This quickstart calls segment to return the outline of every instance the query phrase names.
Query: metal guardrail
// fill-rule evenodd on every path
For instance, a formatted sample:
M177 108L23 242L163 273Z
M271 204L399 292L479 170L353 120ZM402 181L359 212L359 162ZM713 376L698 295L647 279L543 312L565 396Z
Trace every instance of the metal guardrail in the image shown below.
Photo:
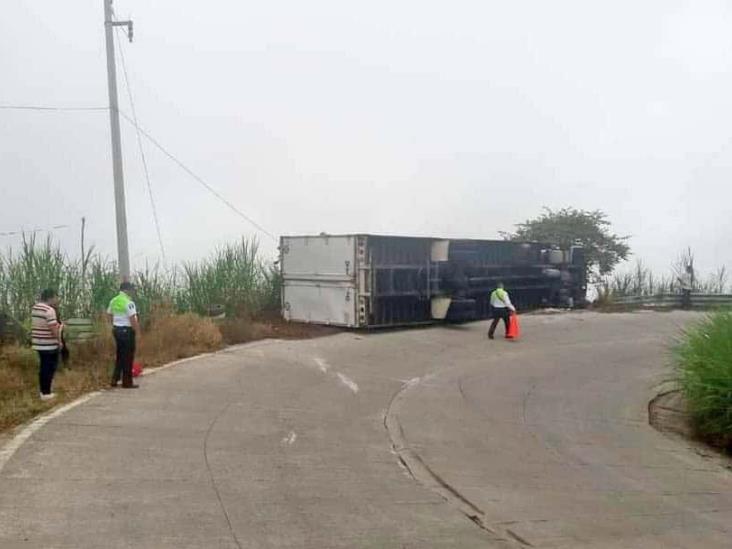
M684 306L682 294L661 294L654 296L625 296L612 298L611 303L617 305L663 308L679 308ZM732 294L708 294L692 293L690 302L691 308L707 308L732 307Z
M64 336L67 342L82 342L94 339L98 334L96 325L92 319L78 318L64 319ZM10 316L0 313L0 343L21 342L30 343L30 334L25 330L21 324L13 320Z
M29 336L24 327L10 316L0 311L0 344L18 341L25 341Z
M64 321L65 328L63 333L68 341L75 341L79 342L84 341L88 341L96 337L97 333L93 320L80 318L72 318Z

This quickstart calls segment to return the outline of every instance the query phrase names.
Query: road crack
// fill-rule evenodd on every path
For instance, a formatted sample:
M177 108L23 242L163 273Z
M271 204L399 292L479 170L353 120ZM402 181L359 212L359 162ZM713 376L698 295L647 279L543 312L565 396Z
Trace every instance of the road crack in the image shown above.
M216 496L220 507L227 523L230 534L237 547L243 549L241 544L237 537L232 524L230 516L221 496L220 491L211 467L208 456L208 444L210 436L217 422L226 412L230 407L233 402L230 401L218 412L211 422L206 432L203 444L203 451L204 459L211 485Z
M446 502L454 507L473 523L490 535L494 541L513 544L517 543L524 547L531 546L529 542L512 532L506 530L505 536L487 524L484 511L450 484L430 467L408 442L398 415L398 409L401 401L408 390L418 385L419 381L411 380L406 383L394 394L384 415L384 426L387 431L392 445L392 449L399 461L414 480L441 496Z

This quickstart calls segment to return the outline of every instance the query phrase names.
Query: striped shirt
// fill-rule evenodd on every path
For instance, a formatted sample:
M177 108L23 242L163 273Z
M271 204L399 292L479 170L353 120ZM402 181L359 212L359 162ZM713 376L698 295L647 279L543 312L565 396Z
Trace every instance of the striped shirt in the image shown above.
M51 327L59 325L55 309L46 303L40 302L33 306L31 311L32 321L32 346L34 350L41 351L54 351L59 349L59 342L57 337L53 333Z

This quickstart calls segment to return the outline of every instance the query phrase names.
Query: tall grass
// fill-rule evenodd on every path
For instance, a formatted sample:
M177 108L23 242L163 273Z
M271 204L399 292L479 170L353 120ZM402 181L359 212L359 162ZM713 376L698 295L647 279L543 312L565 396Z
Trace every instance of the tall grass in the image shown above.
M197 263L187 264L183 267L184 281L179 298L179 304L198 314L209 314L212 307L222 307L227 316L244 316L260 311L267 302L272 280L268 276L268 269L259 259L259 250L256 241L242 239L240 242L223 246L216 250L212 256L206 260Z
M209 258L166 270L158 266L148 266L135 273L133 278L138 290L136 301L142 317L149 317L153 308L161 305L175 312L193 312L204 316L222 309L228 316L255 315L265 308L278 306L279 278L274 266L262 260L256 240L243 239L236 243L226 245L216 250ZM31 235L23 238L19 249L0 253L0 311L28 329L30 310L43 288L58 289L61 300L61 311L64 317L94 317L103 312L117 290L119 280L115 263L92 250L81 259L70 258L51 238L41 241Z
M714 313L687 331L676 349L676 363L679 382L688 403L689 409L698 432L705 437L710 437L719 444L732 450L732 312L726 311Z
M614 297L637 296L656 296L681 292L681 283L676 268L672 268L672 272L667 275L657 275L639 259L630 270L617 272L605 278L600 284L598 288L599 299L609 301ZM728 290L728 275L725 267L720 267L705 278L694 277L691 279L693 291L708 294L722 294Z
M45 288L55 288L63 298L63 311L65 316L90 316L104 308L104 303L114 291L118 278L115 271L115 265L105 260L101 256L89 254L82 260L71 259L49 238L39 243L34 234L23 238L20 249L16 251L11 249L4 255L0 255L0 310L22 324L28 325L30 308L37 301L40 291Z

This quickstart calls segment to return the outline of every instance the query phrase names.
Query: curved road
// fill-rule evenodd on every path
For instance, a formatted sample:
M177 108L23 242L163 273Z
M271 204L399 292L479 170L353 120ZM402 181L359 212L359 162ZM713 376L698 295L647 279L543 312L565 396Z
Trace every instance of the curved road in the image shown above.
M25 442L0 470L0 547L5 548L393 548L563 547L620 548L727 548L732 542L732 478L727 470L647 426L647 402L668 372L667 344L694 315L682 313L578 314L523 317L524 338L518 342L484 339L485 324L368 334L345 333L323 339L294 342L272 341L235 348L170 368L144 379L141 391L108 391L48 422Z

